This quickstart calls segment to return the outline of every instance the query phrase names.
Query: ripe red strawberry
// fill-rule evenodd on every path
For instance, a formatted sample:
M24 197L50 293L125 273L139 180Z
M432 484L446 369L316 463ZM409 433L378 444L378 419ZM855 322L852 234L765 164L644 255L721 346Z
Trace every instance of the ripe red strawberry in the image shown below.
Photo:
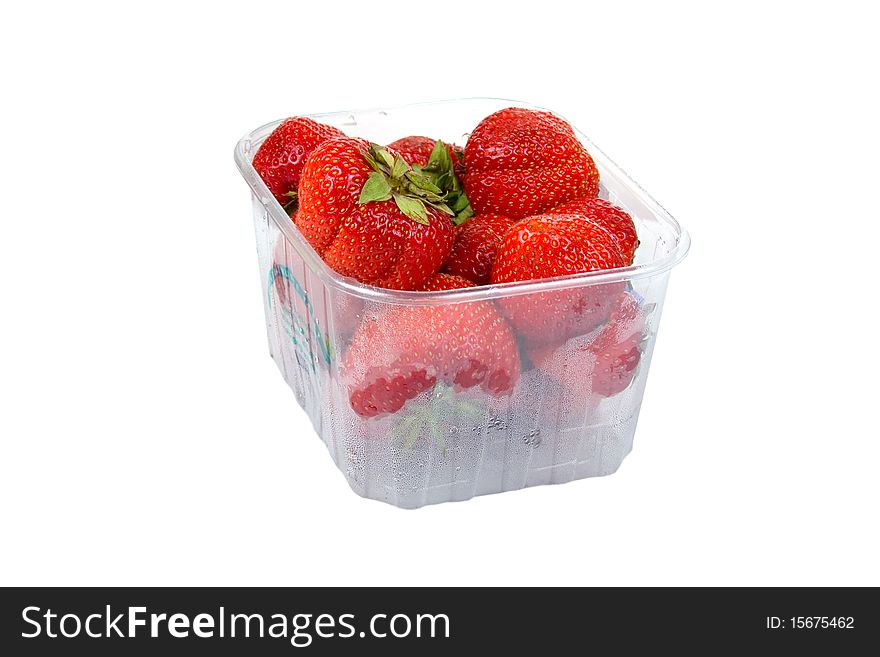
M485 214L472 217L456 229L456 235L452 250L443 267L443 271L468 279L479 285L486 285L490 282L492 266L495 256L505 234L516 221L502 215L492 214Z
M549 278L620 267L626 264L611 234L604 228L577 215L545 215L530 217L515 224L506 234L494 261L491 280L493 284ZM588 333L607 320L614 300L624 288L623 282L583 285L554 291L539 292L503 298L498 301L512 324L526 339L534 343L560 343L571 337Z
M621 208L603 199L597 198L582 198L564 204L548 210L546 214L576 214L584 217L599 224L611 232L627 264L632 264L639 242L635 226L631 216Z
M563 203L583 197L594 197L598 194L599 174L594 162L567 122L551 113L519 108L508 108L497 112L484 119L472 132L465 147L465 166L464 187L475 214L496 213L518 219L543 212Z
M628 293L620 297L606 325L589 347L597 359L593 374L593 389L596 394L607 398L621 392L629 386L634 377L636 368L640 362L642 345L645 339L646 317L653 307L640 309L637 301Z
M345 276L350 276L364 283L386 288L417 290L439 269L451 249L453 238L452 212L444 203L439 189L423 177L416 174L399 155L357 139L335 138L323 142L309 157L303 170L299 190L299 209L294 220L304 236L332 269Z
M574 337L557 349L545 345L529 348L528 355L533 364L563 385L577 398L587 398L591 393L603 397L609 397L623 391L630 385L641 357L641 345L644 340L645 320L651 308L642 308L631 294L623 293L616 299L607 324L597 331L585 336Z
M305 160L314 149L329 138L345 136L338 128L319 123L311 119L303 117L294 117L285 120L271 133L261 145L253 159L253 166L275 198L283 205L289 204L296 194Z
M353 337L342 368L352 408L361 416L368 417L399 411L406 402L440 382L460 390L479 385L488 393L495 396L510 393L520 376L519 356L513 332L491 302L478 302L423 306L383 306L373 315L368 314ZM461 282L445 276L438 283L445 281L450 289L461 286Z
M399 153L411 164L415 164L426 167L436 144L436 140L423 136L407 136L393 142L387 146ZM455 175L460 176L464 173L463 148L454 144L446 144L447 148L454 165Z
M460 276L452 275L445 273L435 273L420 289L423 291L439 291L473 287L475 283Z

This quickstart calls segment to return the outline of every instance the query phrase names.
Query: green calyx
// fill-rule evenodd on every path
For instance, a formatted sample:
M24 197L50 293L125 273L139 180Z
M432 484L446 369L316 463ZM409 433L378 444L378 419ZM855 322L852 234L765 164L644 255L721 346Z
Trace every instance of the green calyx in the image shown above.
M485 417L485 408L478 403L457 397L452 387L438 382L426 402L408 407L406 415L397 423L391 433L392 438L401 444L403 451L410 451L422 437L430 438L440 449L441 456L445 457L447 450L445 435L449 418L458 418L479 424Z
M402 213L414 221L424 225L429 225L427 208L432 207L450 216L452 221L457 225L473 214L461 185L453 170L453 163L446 146L438 140L426 167L409 165L400 155L395 156L379 145L371 143L368 151L360 151L373 170L362 187L359 199L360 204L381 201L393 200Z
M444 192L446 203L454 213L452 220L455 225L461 225L474 214L461 182L455 173L453 160L448 145L438 140L435 144L426 167L413 167L417 172L427 177L433 184ZM463 153L456 152L456 157L463 158Z
M427 206L432 207L452 216L454 212L446 205L443 192L432 183L426 176L416 173L411 165L400 156L395 156L379 145L371 143L368 151L361 151L363 156L373 169L362 187L359 199L360 204L382 201L393 200L402 213L414 221L424 225L429 225Z

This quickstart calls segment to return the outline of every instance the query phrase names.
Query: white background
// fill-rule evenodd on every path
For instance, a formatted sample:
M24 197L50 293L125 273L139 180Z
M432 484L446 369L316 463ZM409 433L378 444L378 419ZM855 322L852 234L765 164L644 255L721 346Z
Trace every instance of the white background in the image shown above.
M862 3L737 3L727 11L700 4L445 2L441 3L239 3L151 3L138 10L124 3L16 3L1 10L0 43L3 65L0 274L4 315L0 329L0 584L216 584L841 585L880 584L877 311L878 167L877 23ZM615 476L407 511L359 498L348 489L268 355L247 187L233 166L232 149L239 136L265 122L293 114L479 95L517 98L550 107L571 119L690 230L694 248L673 275L633 452Z

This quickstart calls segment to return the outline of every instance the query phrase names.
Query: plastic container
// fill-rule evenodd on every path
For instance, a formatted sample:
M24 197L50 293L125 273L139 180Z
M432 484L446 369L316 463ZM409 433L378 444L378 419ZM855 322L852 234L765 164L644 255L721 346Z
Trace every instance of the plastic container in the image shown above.
M250 161L264 138L277 126L275 121L244 136L235 149L236 164L252 191L254 220L270 353L350 486L359 495L408 508L613 473L631 449L670 271L686 255L690 240L675 220L578 131L602 175L600 196L626 209L635 219L640 241L634 264L626 268L548 280L433 293L392 291L365 286L330 270L301 235L254 170ZM510 395L493 397L478 387L458 391L442 385L409 401L398 413L366 419L352 411L342 359L357 325L395 307L490 303L498 305L547 299L548 295L617 294L623 291L638 304L638 361L629 381L616 382L611 389L600 381L602 365L573 345L553 353L544 369L531 367L524 356L521 377ZM508 100L469 98L394 108L313 115L316 120L337 126L351 136L360 136L384 144L409 134L426 135L463 145L480 119L504 107L530 105Z

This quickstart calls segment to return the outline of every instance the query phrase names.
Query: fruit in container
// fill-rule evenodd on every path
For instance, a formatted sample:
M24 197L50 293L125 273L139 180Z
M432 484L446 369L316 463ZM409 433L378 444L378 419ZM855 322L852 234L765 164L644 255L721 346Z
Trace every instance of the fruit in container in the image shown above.
M627 265L613 235L603 227L576 214L545 214L527 218L515 224L506 234L494 261L491 279L493 284L546 279L621 267ZM622 282L588 285L499 298L499 304L514 327L529 343L560 344L569 338L591 332L607 320L616 298L625 289Z
M410 136L392 142L388 148L402 155L405 160L412 165L414 172L428 180L443 196L443 200L452 212L452 221L456 226L461 224L474 214L465 193L461 180L464 172L463 155L460 147L422 136Z
M515 221L508 217L496 214L483 214L472 217L456 229L455 238L451 251L443 266L443 271L466 278L478 285L486 285L490 283L493 262L506 232L511 228Z
M566 121L548 112L519 108L507 108L494 113L484 119L472 132L465 146L464 155L465 170L464 187L475 214L494 213L518 219L541 213L561 204L584 197L595 197L599 189L599 174L594 161Z
M607 323L588 335L573 337L560 346L544 345L534 346L528 349L528 356L533 365L567 388L569 393L580 399L587 399L592 394L602 397L610 397L623 391L631 384L642 355L642 346L647 339L646 318L654 310L652 306L642 307L631 292L624 292L615 299Z
M573 214L598 224L611 233L627 265L633 262L639 242L634 221L626 211L604 199L585 197L564 204L548 210L548 214Z
M296 210L291 217L304 237L332 270L365 284L389 289L437 292L481 285L540 280L631 265L638 242L634 223L625 210L597 197L599 175L592 158L563 119L546 112L510 107L488 116L473 129L463 149L426 136L407 136L383 147L305 118L287 119L265 140L253 163L277 200ZM334 309L335 323L343 337L353 334L341 366L352 407L361 416L370 417L399 411L408 401L440 382L455 391L478 386L492 395L506 394L516 384L521 370L517 333L536 366L552 378L562 357L583 361L581 365L608 370L604 380L591 380L592 387L613 395L639 360L632 335L615 341L610 326L625 289L621 282L502 297L497 303L482 301L417 306L363 307ZM299 316L314 314L313 301L303 294L291 267L298 259L280 238L272 269L279 300Z
M342 374L352 408L363 418L398 412L407 402L440 382L459 390L479 386L491 396L509 394L520 376L519 354L513 333L493 303L484 301L430 305L383 305L366 314L352 340L342 365ZM455 289L471 286L465 280L439 273L429 284L432 290Z
M417 175L399 154L359 139L333 138L319 145L308 159L302 172L299 189L299 208L294 221L306 239L330 267L340 274L377 287L405 290L417 289L437 272L451 249L453 238L452 212L445 204L436 187L422 176Z
M653 339L669 270L685 255L689 241L674 220L596 150L560 118L536 109L508 108L490 99L323 115L350 135L329 128L308 144L291 132L289 164L298 166L279 189L279 171L262 161L286 129L282 123L261 127L240 140L235 160L252 190L270 350L286 380L352 488L361 495L406 508L614 472L631 448Z
M466 278L446 273L439 272L431 277L420 289L420 291L441 291L474 287L474 283Z
M276 200L284 206L294 207L301 173L307 158L320 144L330 138L345 136L340 130L305 117L292 117L282 122L263 142L254 157L253 166L265 183Z

